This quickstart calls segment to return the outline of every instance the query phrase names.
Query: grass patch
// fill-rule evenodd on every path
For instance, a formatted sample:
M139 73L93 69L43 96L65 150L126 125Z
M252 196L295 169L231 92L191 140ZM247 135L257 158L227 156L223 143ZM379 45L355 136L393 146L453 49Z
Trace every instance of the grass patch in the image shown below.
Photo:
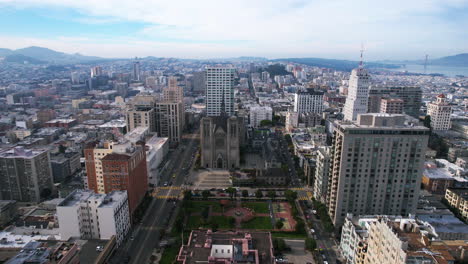
M270 217L254 217L254 218L247 222L242 223L242 228L247 229L273 229L273 228Z
M235 221L233 217L219 216L211 216L210 218L210 222L218 224L218 227L222 229L230 229L235 227Z
M161 264L170 264L174 263L175 259L177 256L179 252L180 247L176 245L173 245L173 246L165 248L159 262Z
M192 201L191 204L192 205L190 209L188 210L191 212L202 212L204 208L211 206L212 210L212 212L222 212L222 208L219 202L201 201Z
M202 216L198 215L190 215L188 219L186 228L191 229L197 229L204 226L202 223Z
M256 213L270 213L269 207L267 203L263 202L244 202L240 205L243 207L245 207L251 209Z
M275 238L282 238L299 239L303 239L307 238L306 234L302 234L294 232L271 232L272 237Z

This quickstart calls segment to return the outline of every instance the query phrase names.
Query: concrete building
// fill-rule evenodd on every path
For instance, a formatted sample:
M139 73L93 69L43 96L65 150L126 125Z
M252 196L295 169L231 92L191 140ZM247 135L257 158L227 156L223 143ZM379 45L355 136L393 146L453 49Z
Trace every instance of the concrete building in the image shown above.
M117 94L123 98L127 97L128 91L128 83L124 82L118 82L114 84L114 88L117 92Z
M244 122L243 118L237 117L218 116L216 117L203 117L200 124L201 152L201 167L211 168L230 169L239 168L240 162L240 144L241 144L244 131Z
M103 186L104 184L104 192L107 193L117 190L125 190L128 192L128 196L130 212L133 214L140 203L143 199L148 189L148 178L145 149L141 146L134 146L126 147L125 152L120 151L109 154L102 158L103 173L104 179Z
M260 127L261 123L261 121L266 120L272 121L272 108L268 106L252 106L254 107L250 107L249 118L249 122L250 126L255 128Z
M176 76L170 76L168 79L168 87L164 89L163 90L163 99L164 101L175 102L181 102L183 103L184 96L183 87L179 86L178 83L178 77Z
M395 114L403 114L403 110L404 102L402 99L394 98L383 98L381 99L380 108L380 113Z
M7 264L79 264L80 262L79 256L80 250L78 245L74 243L58 243L51 246L46 242L30 241L19 251L19 253L4 263Z
M113 153L113 148L114 142L107 141L105 142L91 142L86 144L84 148L85 165L87 177L87 187L97 193L105 193L104 183L102 159L108 154Z
M42 109L38 111L37 112L36 114L38 122L42 125L51 120L56 118L56 114L55 110L51 109Z
M206 97L206 106L207 116L220 116L222 111L225 111L228 116L234 116L234 86L235 69L231 67L224 67L218 66L216 67L207 67L205 71L206 91L205 95ZM225 105L223 109L221 106L223 101Z
M141 79L140 73L141 75L140 68L140 63L139 61L135 61L133 64L133 72L132 76L134 81L140 81Z
M307 113L311 112L314 113L322 113L324 108L323 102L324 92L310 88L308 89L295 92L294 103L294 112L302 113L306 112Z
M210 230L195 230L190 233L187 245L182 246L176 259L176 263L186 264L205 263L254 263L271 264L276 263L274 259L271 234L267 232L213 232Z
M160 166L162 162L165 158L169 150L169 138L153 136L148 140L146 142L146 159L148 175L148 183L157 186L159 182L160 173Z
M51 166L49 153L47 149L26 149L22 147L15 147L0 150L0 200L14 200L24 202L40 202L45 194L50 195L54 190Z
M171 143L176 143L180 142L182 136L182 132L184 127L185 115L183 106L183 102L176 102L164 101L162 102L157 102L155 105L155 127L156 131L160 137L168 137Z
M374 214L407 215L415 212L417 204L425 153L428 141L429 129L425 127L415 125L406 121L407 116L403 115L375 114L360 114L356 122L336 121L335 124L330 171L327 194L327 199L329 214L335 226L341 226L347 213L360 214Z
M66 241L71 238L92 239L109 239L113 236L116 236L117 245L121 244L130 229L130 218L127 191L114 191L107 194L97 194L90 190L75 190L62 201L57 207L57 214L59 225L59 230L62 240Z
M320 148L317 152L316 159L315 180L313 184L313 195L315 199L325 204L326 204L328 185L330 165L330 150L327 146L326 148Z
M148 127L152 133L156 131L155 122L155 113L154 108L150 107L143 107L139 107L131 108L127 110L127 131L131 131L137 127Z
M445 130L449 130L451 127L451 120L452 106L448 104L448 103L444 94L439 94L435 102L428 103L427 108L427 113L431 118L431 128L438 131Z
M192 91L198 93L205 93L206 87L205 74L206 76L205 72L195 72L194 74L193 72L192 85Z
M286 130L287 132L291 132L294 128L298 127L299 123L299 113L295 112L288 111L286 115L286 120L285 124Z
M103 72L102 67L98 66L94 66L96 67L92 67L91 70L91 75L92 79L93 77L102 76L103 74Z
M357 119L358 114L362 114L367 113L368 107L369 86L370 82L370 76L367 70L361 66L358 68L352 70L349 82L348 94L345 105L343 111L345 120L354 121Z
M364 264L396 264L425 263L429 264L446 263L454 263L454 259L447 250L437 250L430 247L430 237L426 237L421 234L419 225L412 219L401 219L394 221L382 218L377 221L370 223L368 230L369 234L367 252L364 262Z
M376 113L380 112L381 106L382 98L397 98L403 100L403 113L415 118L419 118L422 102L422 92L421 87L411 86L371 86L369 90L368 111L370 113Z
M451 207L452 207L458 210L462 218L466 221L468 221L468 188L448 188L446 191L445 195L445 199Z
M0 200L0 226L3 226L13 220L14 218L17 214L17 202L13 200Z

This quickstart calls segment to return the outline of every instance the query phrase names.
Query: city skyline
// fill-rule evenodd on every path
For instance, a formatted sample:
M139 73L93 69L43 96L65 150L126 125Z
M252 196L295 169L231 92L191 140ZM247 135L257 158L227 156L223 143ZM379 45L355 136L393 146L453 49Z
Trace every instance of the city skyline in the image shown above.
M441 1L421 1L381 3L377 6L369 1L342 1L338 2L320 1L267 1L243 2L181 1L177 4L172 3L145 1L134 3L123 1L80 2L47 0L38 2L34 0L16 1L0 0L2 30L0 36L4 48L16 49L31 46L40 46L68 53L78 53L111 58L156 56L160 57L205 58L247 56L258 56L270 58L291 57L318 57L348 59L356 60L362 42L366 48L365 60L402 59L422 59L426 53L433 58L466 52L468 44L467 32L462 29L468 27L468 1L463 0Z

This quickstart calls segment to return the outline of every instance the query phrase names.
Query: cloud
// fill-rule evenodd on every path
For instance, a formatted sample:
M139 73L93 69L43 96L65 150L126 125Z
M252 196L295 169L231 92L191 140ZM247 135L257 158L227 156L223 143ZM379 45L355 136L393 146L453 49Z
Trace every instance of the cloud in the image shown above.
M70 8L83 14L83 18L74 18L85 23L111 23L115 21L141 22L147 25L130 37L158 47L172 46L174 50L181 47L180 53L185 53L185 49L196 48L194 55L200 54L198 50L212 49L213 56L228 55L232 50L232 55L246 55L252 52L258 55L276 57L280 55L317 56L324 54L333 54L350 58L352 54L357 54L362 41L368 48L370 57L386 54L400 54L397 56L407 56L426 48L435 53L451 50L461 50L468 45L468 37L465 29L468 28L468 0L400 0L386 1L364 0L239 0L235 1L213 0L178 0L164 1L144 0L134 1L112 0L0 0L0 5L19 8L49 7L54 8ZM458 17L456 25L446 14L454 9L467 9L464 17ZM133 40L121 39L130 42L124 45L134 46Z

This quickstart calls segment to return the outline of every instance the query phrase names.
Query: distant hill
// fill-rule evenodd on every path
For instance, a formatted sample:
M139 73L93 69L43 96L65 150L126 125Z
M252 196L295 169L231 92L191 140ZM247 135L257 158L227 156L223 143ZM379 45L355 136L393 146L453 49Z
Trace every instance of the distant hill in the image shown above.
M456 55L439 58L440 59L429 60L429 64L434 65L448 66L461 67L468 67L468 53L464 53L462 54L458 54Z
M332 68L341 71L350 71L355 68L359 65L359 61L338 60L334 59L312 58L285 58L283 59L276 59L271 61L285 61L289 62L305 64L306 65L327 68ZM398 65L380 63L372 62L366 62L365 64L366 68L398 68Z
M36 59L31 57L20 54L12 54L4 57L4 61L7 62L25 64L44 64L47 62L40 60Z
M0 57L5 57L4 61L11 62L19 62L23 59L27 59L27 61L35 61L35 64L39 63L60 64L65 64L82 63L99 61L106 60L99 57L89 56L85 56L78 54L69 54L56 51L46 48L34 46L30 47L14 50L0 48Z

